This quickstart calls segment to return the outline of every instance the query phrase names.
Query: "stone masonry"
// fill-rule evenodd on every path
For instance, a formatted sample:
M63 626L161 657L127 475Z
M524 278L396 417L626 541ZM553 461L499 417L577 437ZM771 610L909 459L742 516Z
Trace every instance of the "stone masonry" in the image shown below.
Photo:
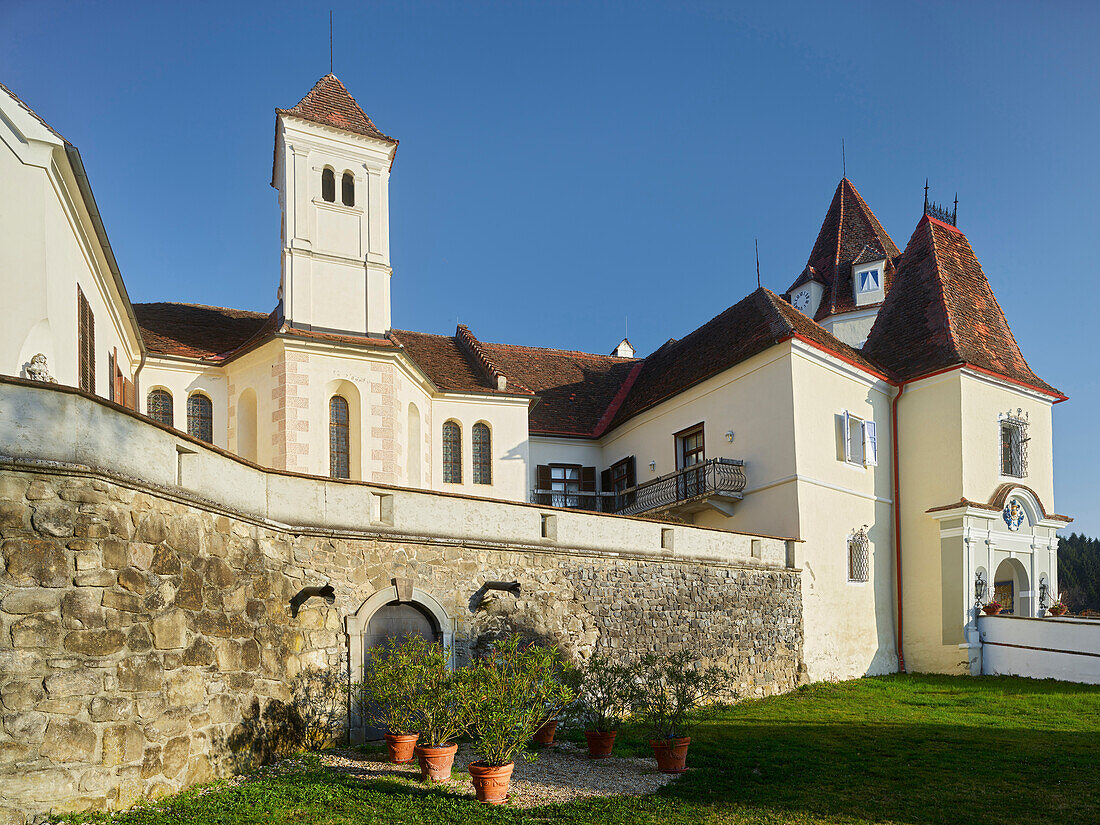
M21 822L52 810L117 809L247 768L272 754L274 732L286 713L290 679L305 665L348 668L349 646L344 623L371 595L400 579L433 596L452 619L459 661L484 637L512 630L556 642L572 657L583 658L599 647L625 653L691 647L702 659L735 668L742 696L777 693L796 686L801 668L802 628L799 574L796 570L625 558L557 549L512 551L480 546L335 535L332 531L289 531L218 513L199 502L73 469L38 470L0 465L0 825ZM292 618L289 599L303 587L328 581L336 592L334 605L314 597ZM475 604L471 598L486 580L520 581L520 595L497 591Z

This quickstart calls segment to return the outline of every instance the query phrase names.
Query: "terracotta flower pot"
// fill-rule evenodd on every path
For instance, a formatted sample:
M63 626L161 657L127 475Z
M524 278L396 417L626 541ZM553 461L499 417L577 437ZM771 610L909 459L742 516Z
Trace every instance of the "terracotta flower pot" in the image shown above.
M450 778L451 770L458 745L451 744L440 747L434 747L416 746L416 754L421 770L421 781L444 781Z
M589 757L593 759L599 759L611 757L617 731L601 732L603 731L585 731L585 736L587 740Z
M510 779L514 766L513 762L498 766L488 766L483 763L473 762L467 766L478 801L490 804L501 804L507 800Z
M1053 607L1049 608L1049 612L1054 616L1062 616L1067 612L1067 608L1064 605L1059 607Z
M540 727L533 735L533 741L538 744L543 745L549 745L553 742L558 722L559 721L555 719L547 722Z
M418 734L400 734L396 735L386 733L384 737L389 753L389 762L396 764L405 764L411 762L414 757L414 751L418 738Z
M983 606L982 610L988 615L996 615L1000 613L1002 609L1001 607L994 607L986 605L988 606Z
M663 740L650 740L650 744L653 750L657 763L658 770L663 773L678 774L686 771L686 760L688 748L690 741L688 737Z

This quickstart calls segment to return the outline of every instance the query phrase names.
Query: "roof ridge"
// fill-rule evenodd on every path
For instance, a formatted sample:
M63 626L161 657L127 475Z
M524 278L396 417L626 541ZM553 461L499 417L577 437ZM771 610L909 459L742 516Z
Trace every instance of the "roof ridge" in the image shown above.
M243 312L265 317L270 316L274 310L266 312L252 310L238 309L230 307L187 302L169 301L154 301L150 302L138 302L133 304L133 306L183 306L204 309L225 310L233 312Z
M458 324L454 339L460 348L464 349L485 372L500 391L507 389L508 379L506 375L494 361L490 359L478 339L466 325Z
M612 355L576 350L520 344L511 344L500 342L485 342L487 346L504 347L515 349L537 350L547 352L552 352L567 355L577 355L605 360L613 360L617 362L627 362L645 359L639 358L624 358Z

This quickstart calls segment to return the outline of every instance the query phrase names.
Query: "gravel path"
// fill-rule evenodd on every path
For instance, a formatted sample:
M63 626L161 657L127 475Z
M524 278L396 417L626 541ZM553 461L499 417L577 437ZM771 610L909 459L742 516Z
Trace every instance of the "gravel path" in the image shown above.
M509 802L523 808L562 803L593 796L638 795L652 793L676 777L656 772L654 760L616 757L598 760L588 759L586 749L564 741L542 749L533 763L517 760L511 781ZM415 762L404 766L381 761L381 754L339 749L322 754L322 762L332 769L363 779L387 777L419 785L419 768ZM464 775L439 784L462 796L475 797L469 777ZM462 745L456 755L454 768L464 771L468 763L477 759L468 746Z

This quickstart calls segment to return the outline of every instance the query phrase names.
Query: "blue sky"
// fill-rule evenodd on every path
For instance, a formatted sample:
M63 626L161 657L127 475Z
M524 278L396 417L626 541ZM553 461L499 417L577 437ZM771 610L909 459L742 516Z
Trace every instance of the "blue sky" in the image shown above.
M280 274L277 194L269 187L275 106L292 107L328 69L328 9L335 10L335 72L382 130L402 140L391 180L393 322L396 327L451 333L458 318L487 340L610 352L629 322L630 338L643 354L696 327L755 288L753 238L759 238L763 284L782 292L803 267L841 172L840 143L846 141L848 174L901 248L920 217L926 176L937 200L959 199L959 227L968 234L1033 370L1071 397L1056 409L1056 510L1077 516L1076 529L1100 535L1095 334L1100 300L1093 271L1100 170L1097 157L1100 3L418 3L152 3L0 0L0 78L80 149L133 301L176 300L271 310Z

